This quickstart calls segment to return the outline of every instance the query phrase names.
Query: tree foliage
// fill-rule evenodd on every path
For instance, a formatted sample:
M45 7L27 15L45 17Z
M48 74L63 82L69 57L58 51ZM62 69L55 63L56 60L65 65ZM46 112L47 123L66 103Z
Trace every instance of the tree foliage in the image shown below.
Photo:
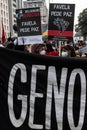
M78 31L81 32L84 37L87 35L87 8L85 9L79 14L78 19L78 23L75 27L75 29L78 33Z

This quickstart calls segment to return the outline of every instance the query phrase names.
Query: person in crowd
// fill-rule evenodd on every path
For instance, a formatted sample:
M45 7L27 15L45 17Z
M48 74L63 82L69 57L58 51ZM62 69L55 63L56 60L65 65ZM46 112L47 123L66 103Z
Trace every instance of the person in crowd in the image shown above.
M87 46L87 38L85 41L85 45Z
M48 43L47 45L46 43L46 55L49 56L47 55L54 56L59 56L59 55L58 51L53 49L52 44Z
M0 47L4 48L5 47L3 43L2 44L0 40Z
M5 47L10 49L14 49L14 42L13 44L14 38L13 40L10 36L7 40L6 44L5 42Z
M73 47L69 45L65 45L67 46L63 46L61 50L61 56L64 57L75 57L76 56L75 51Z
M7 40L5 44L7 46L13 42L12 38L10 37L8 38L7 39Z
M25 52L31 53L32 49L32 44L25 45L25 49L24 47Z
M25 49L25 45L13 45L16 47L13 49L20 51L24 51Z
M87 58L87 53L81 53L83 54L79 57L83 58Z
M45 55L46 53L46 46L44 44L40 46L39 49L39 54L41 55Z
M77 43L73 45L75 46L74 47L75 51L79 49L79 44Z
M72 57L76 57L75 49L74 48L72 45L67 45L70 51L71 58Z
M73 42L69 40L65 41L63 41L62 45L64 46L68 45L73 46Z
M5 46L2 44L0 44L0 47L4 48Z
M83 56L81 55L87 53L87 46L85 46L85 43L83 41L79 43L79 49L75 51L76 55L79 55L79 57Z
M13 43L11 43L7 45L6 48L11 49L15 49L15 47Z
M33 46L32 44L31 52L37 54L45 55L46 53L46 48L45 44L34 44Z

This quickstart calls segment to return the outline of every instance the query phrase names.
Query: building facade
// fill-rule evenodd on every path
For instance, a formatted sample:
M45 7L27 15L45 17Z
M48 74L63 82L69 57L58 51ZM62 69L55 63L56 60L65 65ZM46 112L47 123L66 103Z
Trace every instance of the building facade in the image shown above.
M9 36L14 37L17 35L13 29L13 25L16 24L16 14L17 4L17 0L8 0L9 10L9 25L10 31Z
M8 1L10 0L0 0L0 40L2 36L2 23L3 23L6 36L7 38L9 34L9 12Z
M17 8L19 9L23 8L23 0L17 0Z
M16 9L20 9L23 8L23 0L7 0L9 1L8 5L9 3L9 20L10 32L10 36L13 37L17 37L17 33L14 31L13 26L17 24L16 15Z

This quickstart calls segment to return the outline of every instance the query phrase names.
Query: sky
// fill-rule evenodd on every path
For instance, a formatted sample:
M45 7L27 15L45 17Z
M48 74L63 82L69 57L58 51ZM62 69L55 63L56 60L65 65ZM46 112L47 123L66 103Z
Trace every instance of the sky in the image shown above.
M78 22L78 18L79 14L84 10L82 9L86 9L87 7L87 0L46 0L46 4L49 9L49 3L58 3L56 4L60 3L61 5L61 3L68 4L66 3L71 4L75 4L75 13L74 20L74 24L77 24Z

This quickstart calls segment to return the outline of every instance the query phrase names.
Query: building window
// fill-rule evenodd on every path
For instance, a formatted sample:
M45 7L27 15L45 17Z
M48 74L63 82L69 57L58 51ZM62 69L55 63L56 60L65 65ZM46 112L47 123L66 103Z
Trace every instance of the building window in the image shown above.
M1 15L3 15L3 10L1 10Z
M13 5L16 9L16 4L14 4Z
M2 7L2 2L1 4L1 9Z

